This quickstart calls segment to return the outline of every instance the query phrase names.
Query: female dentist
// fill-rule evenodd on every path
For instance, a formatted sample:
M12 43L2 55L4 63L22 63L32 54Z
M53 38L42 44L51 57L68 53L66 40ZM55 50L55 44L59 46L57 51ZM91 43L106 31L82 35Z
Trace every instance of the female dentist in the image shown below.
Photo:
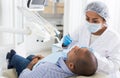
M119 35L108 27L106 23L108 18L108 11L107 7L104 3L95 1L97 2L93 2L87 5L86 10L85 8L86 20L85 25L80 28L77 29L79 30L74 30L76 31L72 34L64 36L63 39L62 46L68 48L68 49L76 45L78 45L80 47L85 47L92 48L92 49L94 53L97 58L98 62L98 72L101 72L109 75L110 77L111 78L120 78L120 70L119 72L120 66L120 42Z

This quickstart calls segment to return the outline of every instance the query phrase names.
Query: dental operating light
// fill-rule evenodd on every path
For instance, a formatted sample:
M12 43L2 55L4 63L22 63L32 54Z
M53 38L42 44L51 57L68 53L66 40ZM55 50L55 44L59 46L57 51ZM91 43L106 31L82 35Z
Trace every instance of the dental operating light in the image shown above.
M27 7L31 10L35 10L33 11L37 10L35 11L40 11L44 10L44 6L46 6L48 2L48 0L28 0L27 5Z

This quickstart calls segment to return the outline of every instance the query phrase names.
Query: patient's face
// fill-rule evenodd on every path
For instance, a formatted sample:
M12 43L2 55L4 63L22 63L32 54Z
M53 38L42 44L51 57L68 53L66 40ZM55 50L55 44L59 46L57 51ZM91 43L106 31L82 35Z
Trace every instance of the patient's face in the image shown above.
M70 50L72 51L69 51L68 55L67 53L67 60L72 62L78 58L80 57L84 57L84 53L86 52L87 48L80 48L77 46L75 46L75 47Z
M70 50L68 54L68 58L71 57L69 58L74 57L75 57L77 53L76 54L77 50L81 49L77 46L76 46Z

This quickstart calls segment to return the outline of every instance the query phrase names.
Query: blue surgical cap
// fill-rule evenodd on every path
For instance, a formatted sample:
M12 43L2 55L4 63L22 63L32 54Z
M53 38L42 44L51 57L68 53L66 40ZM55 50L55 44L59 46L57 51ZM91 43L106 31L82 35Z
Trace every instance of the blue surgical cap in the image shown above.
M109 17L108 9L106 5L102 2L96 1L97 2L92 2L88 4L85 10L87 13L87 11L91 11L95 12L107 21L107 20Z

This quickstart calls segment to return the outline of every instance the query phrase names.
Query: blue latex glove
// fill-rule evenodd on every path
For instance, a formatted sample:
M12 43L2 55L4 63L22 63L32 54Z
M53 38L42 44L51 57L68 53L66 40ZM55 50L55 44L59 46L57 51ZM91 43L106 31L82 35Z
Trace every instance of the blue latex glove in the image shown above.
M63 44L64 46L68 46L72 41L72 40L69 34L65 36L64 36L63 40Z

